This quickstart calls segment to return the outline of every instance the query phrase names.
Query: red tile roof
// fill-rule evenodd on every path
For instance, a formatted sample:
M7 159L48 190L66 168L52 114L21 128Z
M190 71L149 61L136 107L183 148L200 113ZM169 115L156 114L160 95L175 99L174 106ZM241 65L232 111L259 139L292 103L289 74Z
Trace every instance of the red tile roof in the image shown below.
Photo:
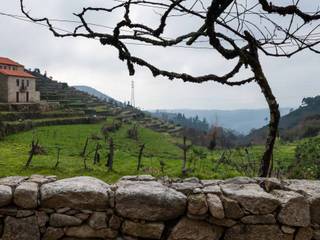
M8 58L2 57L0 57L0 64L2 64L14 66L24 66L20 64L16 62L15 62L12 60Z
M30 78L34 78L36 77L24 71L6 70L8 69L0 69L0 74L2 74L8 76L23 77Z

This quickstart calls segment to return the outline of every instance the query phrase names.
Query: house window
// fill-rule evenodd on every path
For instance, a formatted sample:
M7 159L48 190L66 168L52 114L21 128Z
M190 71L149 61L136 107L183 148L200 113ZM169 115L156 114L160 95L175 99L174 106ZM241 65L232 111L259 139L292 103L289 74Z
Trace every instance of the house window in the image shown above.
M17 67L12 67L14 68L12 69L16 71L17 69Z
M26 92L26 102L29 102L29 92Z
M16 79L16 85L19 86L20 84L20 83L19 79Z
M22 80L22 88L24 88L25 84L24 80Z
M29 87L29 80L27 80L27 87Z
M20 98L19 100L19 92L16 92L16 102L19 102Z
M0 69L2 69L2 66L0 64Z
M6 65L5 67L4 65L4 69L7 69Z

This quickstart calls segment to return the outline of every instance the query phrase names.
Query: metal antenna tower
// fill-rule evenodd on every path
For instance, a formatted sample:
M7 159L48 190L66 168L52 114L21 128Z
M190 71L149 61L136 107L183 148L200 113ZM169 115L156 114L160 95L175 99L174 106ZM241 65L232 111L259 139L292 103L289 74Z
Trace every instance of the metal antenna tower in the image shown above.
M131 106L135 107L135 95L134 84L134 80L132 80L131 85Z

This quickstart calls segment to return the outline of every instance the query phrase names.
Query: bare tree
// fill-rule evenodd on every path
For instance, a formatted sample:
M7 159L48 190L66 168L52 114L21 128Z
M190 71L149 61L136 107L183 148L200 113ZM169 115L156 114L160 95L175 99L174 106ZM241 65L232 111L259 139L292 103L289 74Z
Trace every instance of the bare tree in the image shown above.
M114 149L115 145L112 138L110 138L109 141L109 152L107 156L107 163L106 165L109 171L112 171L113 170L114 156Z
M83 157L86 155L89 139L87 136L84 146L83 147L82 153L81 151L80 156Z
M304 50L309 50L319 54L320 50L316 48L320 41L318 29L320 16L317 3L306 0L294 0L281 2L273 0L255 0L251 1L243 0L113 0L114 5L108 8L104 7L86 7L80 12L74 15L79 18L79 25L70 31L63 31L52 24L53 20L46 18L34 18L23 4L24 0L20 0L22 12L32 21L47 25L51 32L57 37L81 37L99 40L102 45L108 45L116 48L119 53L119 59L126 62L130 75L134 75L136 66L146 67L155 76L162 76L171 79L180 79L186 82L200 83L212 81L231 86L238 86L255 82L260 88L270 109L269 128L265 150L261 160L260 176L267 176L271 169L270 165L280 117L278 104L269 84L260 61L260 54L273 57L290 57ZM163 47L195 47L204 42L205 47L217 52L224 59L228 60L234 65L230 71L221 76L211 73L199 76L181 72L177 72L160 69L154 64L148 61L146 56L139 57L133 54L129 44L142 44ZM104 14L117 14L122 11L119 21L112 27L112 31L104 31L87 21L88 16L98 12ZM153 22L136 22L133 12L140 8L144 8L143 14L150 10L154 13L159 22L155 28ZM192 19L193 23L180 27L177 36L171 37L166 35L171 26L183 18L190 20L181 22L188 23ZM177 21L168 21L174 17ZM310 13L310 6L315 10ZM208 58L208 62L213 60Z
M142 165L142 160L143 152L145 148L145 144L144 144L140 145L140 146L138 158L137 168L137 172L138 170L139 172Z
M33 139L31 145L31 150L29 152L29 156L27 161L25 165L25 168L28 168L30 165L34 156L35 154L36 156L37 149L39 146L39 140L36 141L36 143Z
M187 138L185 135L183 138L183 142L181 145L180 143L176 145L181 149L182 149L183 153L182 171L182 175L185 176L187 173L187 166L186 168L187 162L187 154L190 149L191 149L192 145L193 144L188 144L187 142Z
M57 151L57 156L56 163L54 167L54 169L57 169L60 163L60 157L61 147L57 145L56 147Z

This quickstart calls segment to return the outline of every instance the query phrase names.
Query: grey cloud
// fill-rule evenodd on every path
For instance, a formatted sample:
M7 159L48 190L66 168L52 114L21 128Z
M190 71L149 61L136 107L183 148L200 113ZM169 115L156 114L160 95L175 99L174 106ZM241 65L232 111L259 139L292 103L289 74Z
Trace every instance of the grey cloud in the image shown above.
M146 69L138 67L135 77L129 77L125 64L118 59L116 49L101 46L98 41L76 38L62 39L54 38L48 30L39 26L0 16L2 55L13 58L29 67L38 67L45 70L56 79L67 82L72 85L80 84L92 86L122 101L128 101L130 97L130 80L136 80L136 101L140 107L149 109L164 108L212 108L225 109L248 108L261 108L267 106L259 88L254 84L233 88L220 85L216 83L194 84L173 81L160 77L155 79ZM298 106L302 97L315 95L319 93L320 85L318 78L320 72L318 66L320 56L306 52L291 59L278 59L263 57L263 66L281 106ZM152 47L130 46L134 53L147 59L164 69L188 72L194 74L205 74L209 73L224 74L235 64L224 60L214 51L172 48L158 49ZM102 4L109 5L111 1L58 0L52 1L45 1L35 0L25 1L36 16L47 15L51 17L67 19L72 18L72 13L80 10L85 5L91 4L98 6ZM176 23L167 31L170 36L184 30L193 24L199 24L190 18L183 22L177 18L171 18L169 23ZM118 16L114 15L107 18L102 15L89 15L90 21L113 26ZM0 11L19 13L18 0L3 0ZM141 8L134 17L141 22L155 13L151 8L147 13ZM158 17L152 19L152 24L157 27ZM61 27L72 27L72 25L57 23ZM247 73L242 73L239 77L244 77Z

